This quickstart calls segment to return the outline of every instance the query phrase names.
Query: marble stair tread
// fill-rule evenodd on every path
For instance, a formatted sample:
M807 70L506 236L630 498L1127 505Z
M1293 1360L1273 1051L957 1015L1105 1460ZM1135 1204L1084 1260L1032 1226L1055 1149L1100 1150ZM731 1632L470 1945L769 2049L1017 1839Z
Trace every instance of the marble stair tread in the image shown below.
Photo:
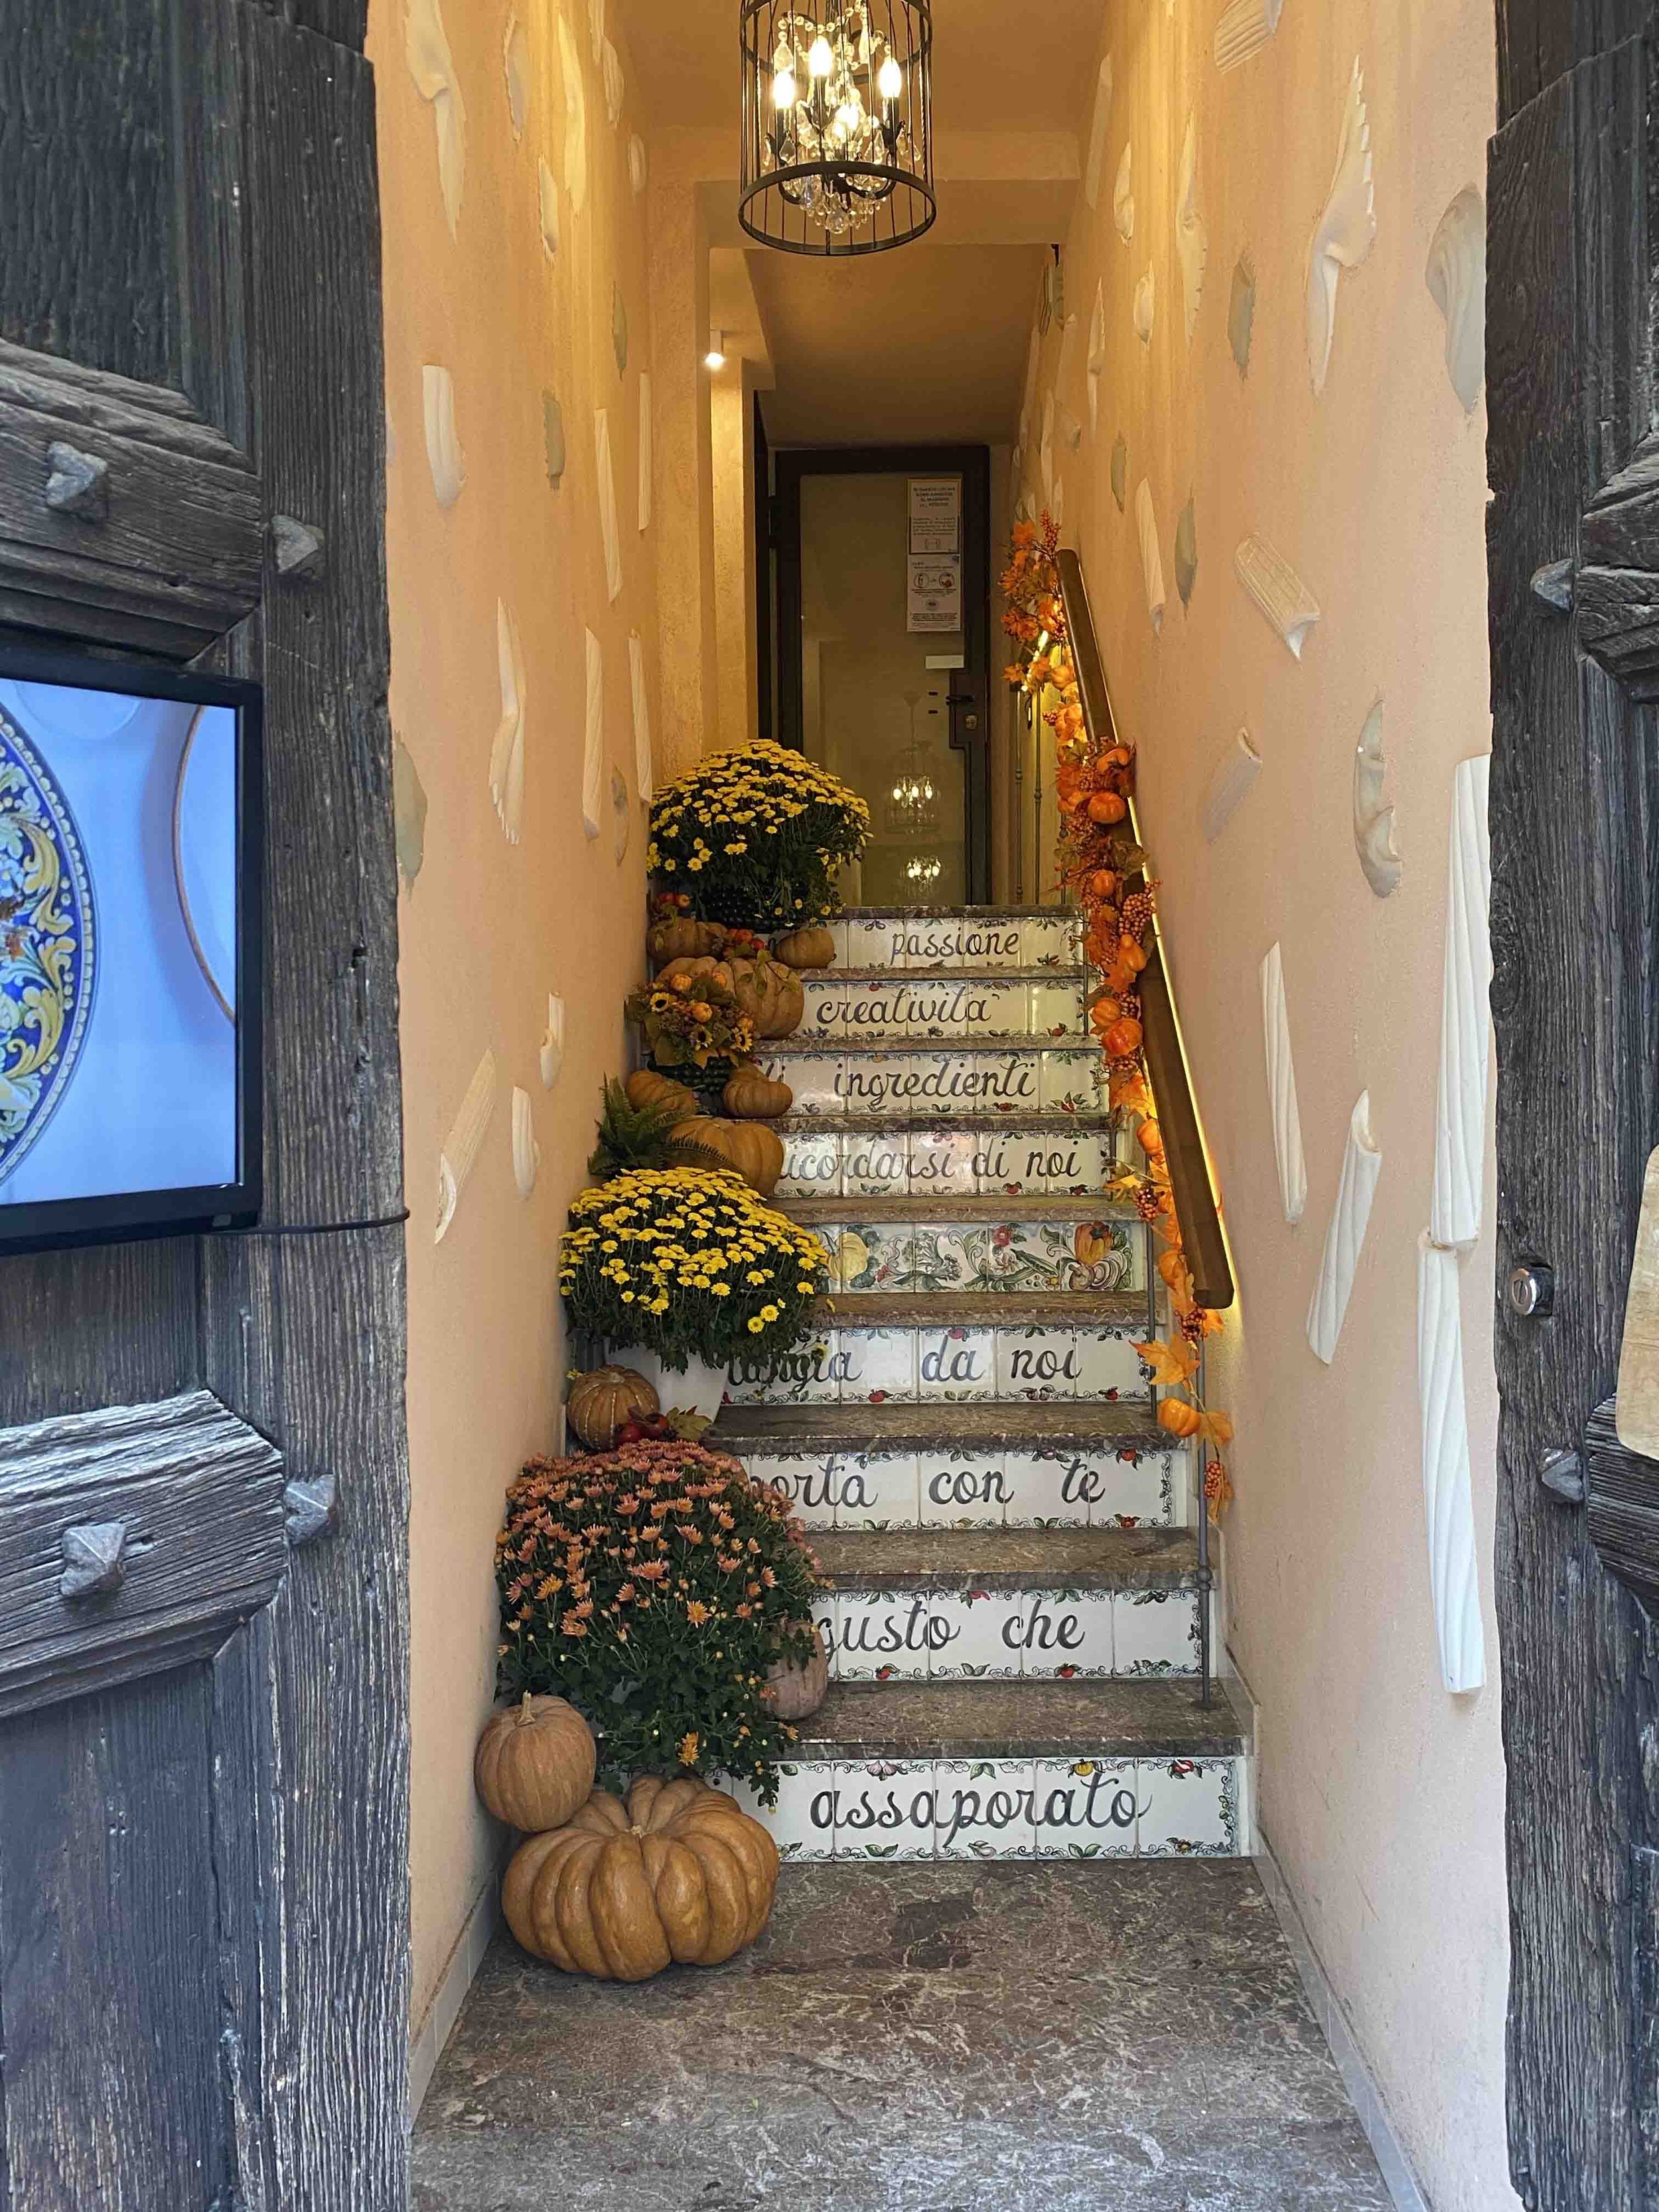
M776 1207L803 1225L852 1222L857 1224L957 1223L1075 1222L1085 1219L1139 1222L1140 1217L1132 1202L1110 1199L1102 1193L1009 1194L1001 1193L941 1195L896 1193L871 1195L779 1197L772 1201Z
M879 1684L833 1683L818 1712L799 1723L793 1761L896 1759L1194 1758L1239 1756L1248 1749L1243 1726L1220 1684L1212 1684L1210 1705L1201 1705L1196 1684L1189 1679L1050 1680L1027 1677L1009 1680L928 1681L904 1679Z
M996 1592L1175 1588L1191 1583L1199 1566L1195 1532L1181 1527L1020 1528L957 1528L921 1527L884 1530L849 1528L814 1532L811 1541L824 1571L839 1589L957 1592L974 1589Z
M1181 1447L1158 1425L1146 1401L930 1401L848 1405L757 1403L726 1406L704 1442L738 1452L830 1454L838 1452L1062 1446L1085 1450L1134 1448L1148 1454L1167 1455Z
M1045 1326L1150 1327L1150 1303L1147 1291L1128 1292L986 1292L962 1291L836 1293L829 1302L829 1322L840 1328Z

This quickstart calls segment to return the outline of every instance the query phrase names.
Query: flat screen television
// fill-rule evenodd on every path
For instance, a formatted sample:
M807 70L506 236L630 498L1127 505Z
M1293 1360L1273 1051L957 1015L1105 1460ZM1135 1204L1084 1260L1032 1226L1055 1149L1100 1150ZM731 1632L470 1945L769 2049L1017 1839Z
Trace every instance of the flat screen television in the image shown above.
M261 1205L261 694L252 684L0 644L0 1252L252 1225Z

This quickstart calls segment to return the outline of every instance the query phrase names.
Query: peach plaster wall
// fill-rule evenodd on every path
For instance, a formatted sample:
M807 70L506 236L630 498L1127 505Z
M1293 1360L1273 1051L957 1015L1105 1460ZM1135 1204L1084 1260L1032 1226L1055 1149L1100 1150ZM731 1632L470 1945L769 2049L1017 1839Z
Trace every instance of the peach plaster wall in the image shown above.
M630 698L629 632L641 633L650 703L656 695L654 532L641 526L636 464L641 376L651 349L642 212L628 160L635 120L627 53L611 21L623 103L613 125L587 6L565 0L568 52L580 72L587 149L580 208L555 7L539 0L447 0L439 21L465 113L465 158L453 236L439 167L441 131L453 123L453 94L425 97L410 67L405 0L374 0L368 46L377 72L384 244L392 722L403 752L404 857L408 860L413 773L425 793L424 860L400 907L409 1279L409 1426L411 1473L413 2029L419 2029L471 1914L492 1885L501 1841L474 1803L470 1768L475 1735L489 1705L496 1637L491 1553L506 1486L527 1454L556 1448L563 1356L555 1261L566 1200L582 1182L601 1079L623 1064L623 997L641 963L643 836ZM492 799L489 762L502 711L497 601L516 619L524 668L522 825L511 842ZM447 1235L434 1243L440 1150L484 1053L498 1067L496 1101ZM465 480L453 506L438 503L423 423L424 365L451 372ZM605 689L599 836L584 832L585 629L599 641ZM610 597L599 516L593 415L608 410L623 584ZM515 1182L510 1099L515 1086L530 1097L540 1168L527 1199ZM564 1064L549 1090L538 1059L550 992L565 1000ZM435 81L430 4L415 8L416 50L428 90ZM544 394L562 410L564 468L550 481ZM556 248L544 243L538 160L546 163L556 205ZM505 61L514 22L524 127L515 136ZM628 849L617 860L611 772L626 781ZM612 335L617 295L628 325L626 367Z
M1426 1563L1415 1364L1417 1239L1429 1218L1452 771L1490 744L1486 619L1484 404L1466 416L1443 363L1443 323L1424 280L1431 234L1455 193L1483 181L1495 106L1492 14L1481 0L1349 0L1285 9L1275 36L1225 73L1211 49L1218 11L1146 4L1108 9L1100 52L1113 70L1096 207L1080 197L1065 251L1065 321L1042 341L1024 465L1027 495L1041 506L1042 399L1056 400L1049 456L1067 541L1081 549L1121 728L1140 745L1140 796L1199 1095L1216 1156L1241 1291L1212 1364L1212 1395L1237 1417L1236 1500L1226 1525L1226 1639L1261 1708L1260 1820L1436 2212L1487 2212L1507 2202L1503 2048L1507 1972L1503 1765L1491 1583L1496 1417L1491 1169L1481 1240L1462 1265L1462 1305L1487 1678L1479 1694L1449 1696L1441 1680ZM1305 301L1308 248L1331 183L1354 60L1361 61L1375 174L1376 246L1338 284L1334 344L1322 397L1311 389ZM1383 1167L1335 1363L1324 1367L1308 1347L1306 1313L1355 1100L1366 1090ZM1281 944L1309 1183L1304 1218L1292 1229L1280 1209L1267 1106L1258 968L1273 943ZM1392 897L1376 898L1357 862L1351 823L1352 761L1363 722L1378 697L1404 877ZM1234 549L1251 532L1269 539L1307 582L1322 612L1297 661L1235 580ZM1176 167L1190 114L1208 259L1189 342L1176 240ZM1243 725L1264 767L1222 837L1206 844L1197 814L1212 763ZM1141 481L1149 486L1167 598L1160 630L1150 620L1134 507ZM1237 367L1227 330L1234 270L1248 252L1256 289L1248 374ZM1199 559L1189 606L1177 591L1175 527L1190 494ZM1098 281L1104 316L1096 429L1088 420L1089 328ZM1119 235L1113 185L1130 143L1133 235ZM1133 328L1134 288L1151 269L1155 308L1148 342ZM1122 511L1110 485L1110 453L1121 433L1127 455Z

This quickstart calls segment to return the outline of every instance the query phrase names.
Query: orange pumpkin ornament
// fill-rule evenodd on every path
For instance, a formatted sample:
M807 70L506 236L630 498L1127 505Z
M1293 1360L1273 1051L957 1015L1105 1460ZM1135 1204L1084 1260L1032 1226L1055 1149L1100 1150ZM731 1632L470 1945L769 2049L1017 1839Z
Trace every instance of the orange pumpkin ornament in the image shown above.
M1103 1047L1109 1057L1115 1060L1128 1058L1140 1049L1144 1034L1141 1023L1132 1017L1123 1016L1104 1032L1102 1040Z
M1106 750L1103 757L1104 764L1113 768L1122 768L1129 765L1133 757L1131 748L1120 744L1116 744Z
M1109 825L1122 822L1127 812L1127 802L1120 794L1108 790L1091 793L1087 804L1089 819L1098 824Z
M1118 957L1137 975L1147 966L1149 957L1138 940L1131 936L1124 935L1119 939Z
M1090 890L1096 898L1109 901L1116 892L1120 879L1116 872L1108 868L1094 871L1090 878Z
M1137 1139L1144 1152L1152 1158L1160 1158L1164 1156L1164 1147L1160 1128L1155 1119L1146 1119L1141 1121L1136 1132Z
M1160 1401L1157 1412L1158 1423L1169 1433L1179 1439L1190 1438L1199 1430L1201 1416L1197 1407L1182 1399L1167 1397Z

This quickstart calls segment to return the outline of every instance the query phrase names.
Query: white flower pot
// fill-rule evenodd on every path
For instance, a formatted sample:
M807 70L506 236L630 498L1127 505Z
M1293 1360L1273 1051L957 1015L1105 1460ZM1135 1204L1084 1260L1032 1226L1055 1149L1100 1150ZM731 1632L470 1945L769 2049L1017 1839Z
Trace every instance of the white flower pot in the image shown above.
M626 1366L643 1376L656 1390L662 1412L676 1410L691 1413L712 1421L718 1414L726 1390L726 1368L691 1358L684 1371L665 1368L659 1355L638 1347L618 1348L611 1356L616 1364Z

